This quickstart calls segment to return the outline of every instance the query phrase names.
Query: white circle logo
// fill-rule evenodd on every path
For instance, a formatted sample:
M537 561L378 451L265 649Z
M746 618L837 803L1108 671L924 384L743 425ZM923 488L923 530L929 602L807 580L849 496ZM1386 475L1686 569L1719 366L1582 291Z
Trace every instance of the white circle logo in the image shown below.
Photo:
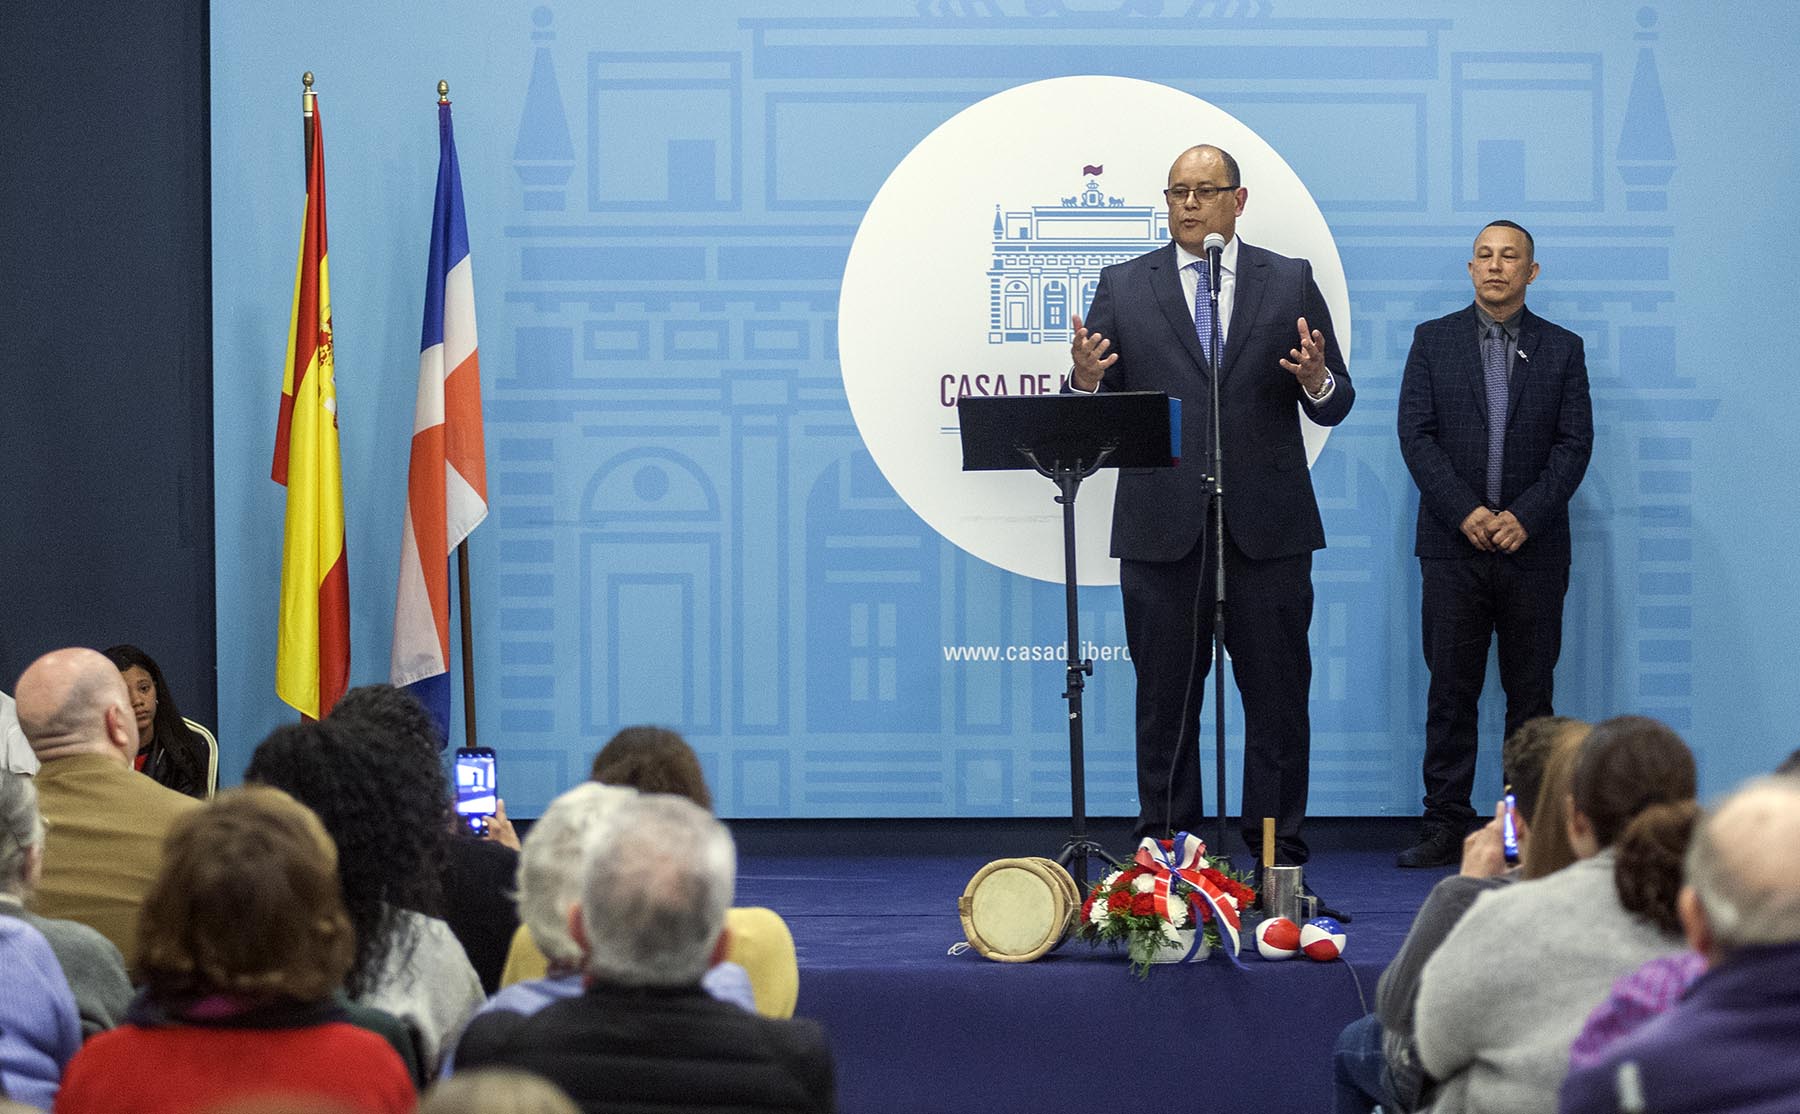
M839 354L848 402L861 435L889 484L925 522L963 550L1008 571L1046 581L1063 580L1061 517L1054 485L1032 471L963 473L955 405L959 397L1056 393L1068 371L1072 316L1086 313L1101 267L1152 251L1170 239L1161 191L1176 155L1197 142L1221 146L1237 158L1249 196L1237 229L1246 242L1310 261L1343 351L1351 351L1349 303L1341 261L1322 214L1296 174L1266 142L1222 109L1178 90L1137 79L1072 76L1015 87L966 108L927 136L889 175L862 220L848 257L839 306ZM1108 552L1116 471L1104 470L1083 484L1077 506L1077 563L1081 584L1116 584L1119 568ZM1323 445L1328 431L1302 419L1310 464ZM1190 404L1185 421L1201 420Z

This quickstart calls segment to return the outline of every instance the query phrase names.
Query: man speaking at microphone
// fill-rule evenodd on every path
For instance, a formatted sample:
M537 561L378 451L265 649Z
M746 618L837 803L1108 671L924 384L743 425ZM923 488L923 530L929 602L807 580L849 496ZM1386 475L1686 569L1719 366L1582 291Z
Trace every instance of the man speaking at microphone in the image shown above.
M1118 482L1110 552L1121 561L1121 584L1128 643L1137 677L1137 776L1140 810L1135 837L1201 830L1204 811L1198 741L1202 698L1212 656L1214 548L1208 529L1211 377L1218 374L1225 516L1226 645L1245 712L1242 834L1253 852L1260 846L1262 817L1275 817L1278 863L1302 864L1309 856L1301 830L1308 797L1311 582L1312 553L1326 544L1307 464L1299 410L1321 425L1338 425L1350 410L1355 393L1309 262L1287 258L1239 241L1235 230L1248 198L1235 158L1220 148L1202 144L1182 152L1169 171L1166 196L1173 243L1102 271L1086 320L1074 318L1072 389L1164 392L1183 401L1181 461L1172 469L1122 469ZM1216 323L1208 290L1214 266L1219 269ZM1215 323L1221 349L1210 352ZM1220 249L1208 260L1209 236Z

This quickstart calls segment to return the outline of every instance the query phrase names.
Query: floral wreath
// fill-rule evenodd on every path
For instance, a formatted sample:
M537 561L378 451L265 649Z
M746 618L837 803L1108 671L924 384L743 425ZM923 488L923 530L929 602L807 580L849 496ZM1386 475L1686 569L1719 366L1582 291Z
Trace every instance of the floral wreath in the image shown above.
M1081 908L1077 934L1092 945L1125 943L1133 970L1141 979L1147 976L1156 955L1186 948L1178 958L1184 961L1204 957L1201 948L1222 949L1228 939L1233 963L1239 950L1240 910L1254 902L1257 894L1225 860L1207 861L1204 841L1184 831L1167 840L1143 839L1132 860L1094 884Z

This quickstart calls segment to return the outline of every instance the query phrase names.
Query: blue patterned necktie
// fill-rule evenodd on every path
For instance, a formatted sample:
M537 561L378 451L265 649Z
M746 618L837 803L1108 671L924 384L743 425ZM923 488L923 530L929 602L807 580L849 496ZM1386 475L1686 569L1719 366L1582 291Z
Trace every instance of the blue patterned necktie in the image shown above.
M1488 419L1488 438L1486 500L1491 509L1500 509L1504 440L1508 402L1508 360L1504 335L1499 324L1489 325L1482 344L1482 352Z
M1217 362L1212 348L1214 319L1210 293L1210 277L1208 260L1200 260L1190 264L1198 276L1194 307L1194 318L1196 333L1209 368L1215 367Z

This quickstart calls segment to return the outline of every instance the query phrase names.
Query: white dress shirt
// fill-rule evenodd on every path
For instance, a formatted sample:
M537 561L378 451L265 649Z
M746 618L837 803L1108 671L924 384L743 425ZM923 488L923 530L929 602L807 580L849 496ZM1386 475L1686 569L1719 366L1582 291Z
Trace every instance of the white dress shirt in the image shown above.
M30 776L36 774L39 768L39 761L22 732L16 714L15 703L9 695L0 691L0 766L14 773Z
M1220 352L1223 352L1228 339L1232 311L1235 303L1235 291L1239 238L1234 234L1221 252L1219 292L1217 308L1219 320ZM1199 270L1194 264L1205 261L1205 256L1195 254L1177 242L1174 247L1186 304L1193 318L1197 295L1201 294L1199 282Z

